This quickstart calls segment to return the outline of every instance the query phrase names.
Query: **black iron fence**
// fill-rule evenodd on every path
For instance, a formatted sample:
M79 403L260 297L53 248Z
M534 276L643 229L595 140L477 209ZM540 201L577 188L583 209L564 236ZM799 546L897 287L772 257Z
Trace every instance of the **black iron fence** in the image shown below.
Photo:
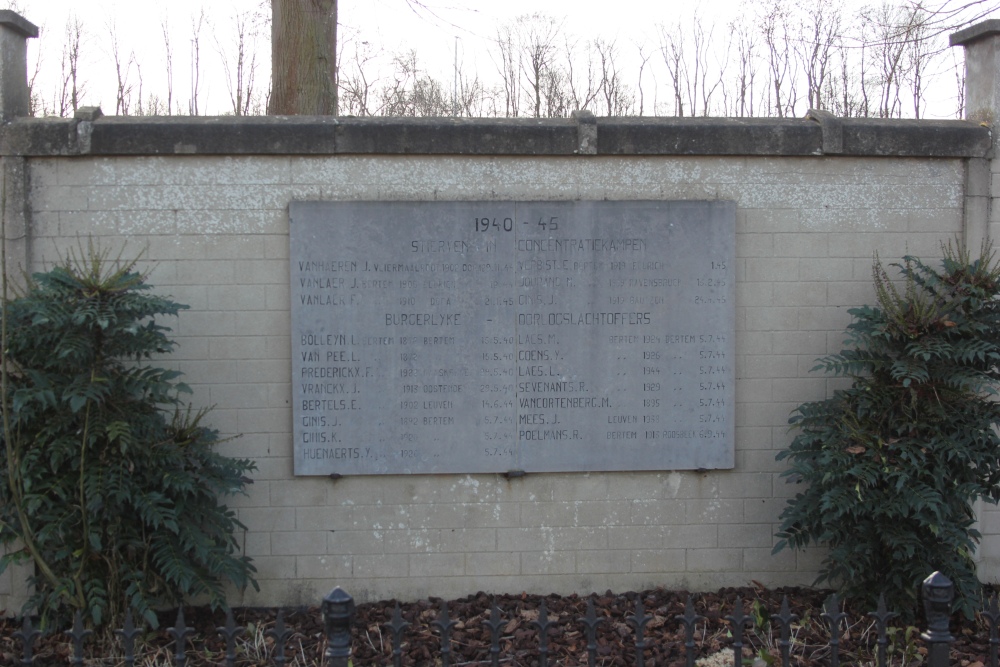
M950 649L954 639L948 627L954 592L952 581L936 572L923 581L922 590L927 627L920 635L924 645L920 660L930 667L950 666ZM363 667L352 659L352 629L356 625L354 598L338 587L322 600L323 630L318 640L326 644L319 661L326 667ZM459 667L453 658L452 631L460 621L452 618L444 602L430 625L436 634L437 651L424 662L403 659L403 648L410 623L404 620L397 605L389 622L384 625L392 646L384 660L397 667L409 664ZM748 629L762 617L760 608L747 615L743 602L737 599L731 614L723 617L729 624L731 639L728 657L720 664L740 667L753 661L743 655ZM491 639L478 661L461 661L461 666L525 664L505 655L501 647L509 620L494 603L487 620L482 621ZM775 632L775 655L770 660L785 667L792 666L793 633L799 617L791 612L786 597L777 613L766 616ZM830 597L820 616L830 635L823 662L833 667L841 665L840 637L847 618L835 596ZM633 613L625 617L632 631L630 656L635 667L648 667L646 654L651 645L644 630L653 618L644 609L641 596L636 596ZM543 599L536 616L531 622L538 643L530 662L540 667L557 667L550 655L550 637L561 622L550 618ZM270 641L268 663L279 667L302 663L299 656L290 660L286 645L292 634L279 611L273 627L264 633ZM237 640L247 629L237 626L229 612L224 626L215 629L225 641L225 650L212 665L265 664L258 659L252 662L240 653ZM154 663L184 667L188 664L192 629L188 627L181 608L173 627L166 629L173 641L172 654ZM875 648L868 664L883 666L890 665L888 623L895 615L880 602L879 609L868 614L876 630ZM585 659L589 667L607 664L598 652L597 627L608 620L597 615L591 597L584 616L575 620L586 638ZM35 654L35 645L41 633L34 628L30 618L24 618L21 629L11 634L21 643L15 665L54 664L50 655L40 662ZM696 626L705 618L697 614L690 596L683 612L675 617L684 629L685 639L682 659L688 667L696 666ZM87 665L86 643L92 634L77 615L73 628L65 632L70 646L60 664ZM988 632L988 652L985 665L998 667L1000 609L993 598L981 613ZM145 664L137 654L136 639L143 634L128 615L124 627L114 632L120 637L121 651L114 664Z

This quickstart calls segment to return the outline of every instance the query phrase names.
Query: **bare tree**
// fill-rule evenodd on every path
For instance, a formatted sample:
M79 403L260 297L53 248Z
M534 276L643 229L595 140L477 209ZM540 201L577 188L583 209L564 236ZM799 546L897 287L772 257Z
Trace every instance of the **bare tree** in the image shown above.
M54 111L57 115L65 117L75 112L79 105L79 98L82 93L79 80L79 64L83 29L82 24L78 17L70 16L65 24L64 37L60 66L61 70L60 86Z
M842 29L842 14L838 3L827 0L803 5L803 14L799 26L799 37L795 49L806 77L807 99L809 108L826 109L823 97L827 87L827 80L830 76L835 44Z
M716 52L713 42L714 27L706 28L701 16L696 13L691 19L689 31L680 21L670 26L659 26L659 48L671 82L670 92L673 103L673 115L680 116L708 115L712 111L713 97L720 88L725 75L729 53L729 45L721 54Z
M41 70L42 61L42 57L39 52L35 59L34 66L31 70L28 79L29 110L29 114L34 116L40 113L44 114L44 105L41 99L37 84L38 76Z
M490 115L488 109L495 108L496 100L484 83L478 76L470 77L460 73L458 83L458 105L459 115L471 117Z
M504 100L504 116L509 117L518 117L520 109L520 56L516 31L514 24L508 23L498 27L496 41L499 52L499 62L495 62L502 83Z
M965 92L966 76L964 62L959 62L953 49L951 53L957 93L956 98L956 117L960 119L965 118L966 105Z
M898 117L902 114L901 87L905 64L904 57L907 45L906 24L906 9L883 0L880 4L866 9L862 15L865 44L870 45L876 70L868 81L873 86L878 97L877 116L885 118Z
M148 93L145 97L141 97L136 100L133 115L138 116L160 116L167 115L167 108L165 100L161 99L156 93Z
M711 112L711 101L714 94L721 84L725 74L731 42L727 41L727 48L723 51L715 50L713 43L714 24L706 32L702 17L696 13L692 21L692 29L694 53L694 70L689 80L689 106L692 115L696 115L699 101L701 106L701 115L708 116ZM715 62L711 63L712 58Z
M390 116L442 116L451 115L453 107L444 85L421 70L416 51L412 49L404 53L397 54L394 59L394 70L392 81L382 88L379 95L382 101L380 113Z
M794 78L792 50L789 39L788 23L789 15L788 9L783 0L769 0L760 18L759 28L767 50L766 56L770 78L770 88L773 95L770 99L770 112L779 117L783 117L794 114Z
M567 76L565 72L559 68L551 67L543 74L542 83L542 108L546 117L566 117L574 110L571 97L566 86Z
M116 82L116 108L115 115L129 115L132 107L134 84L132 78L132 70L136 63L134 51L130 51L127 55L122 52L122 48L118 38L116 23L111 19L107 24L112 59L115 70Z
M736 49L736 71L734 99L732 108L734 115L741 117L754 116L755 89L754 85L757 74L758 60L756 33L745 16L737 19L730 23L729 28L732 39L732 43Z
M594 48L597 52L601 70L601 83L600 88L604 102L607 116L620 116L629 114L634 107L634 98L619 71L617 62L618 56L618 47L615 41L606 41L599 38L594 41Z
M688 86L688 69L684 44L684 32L680 21L669 27L660 25L660 51L670 76L673 105L673 115L681 117L685 115L684 108L684 93Z
M595 72L596 68L593 56L592 43L588 43L582 56L578 54L578 43L566 37L564 41L563 59L566 75L566 85L568 89L569 106L574 110L587 110L599 94L601 89L601 83Z
M412 110L414 116L446 116L451 115L453 108L452 102L448 98L446 90L443 84L432 77L425 75L415 79L410 96Z
M393 73L390 82L381 88L379 95L380 99L379 113L388 116L411 116L415 115L411 102L411 89L419 74L416 51L412 49L404 53L396 54L393 58Z
M931 41L928 37L930 30L928 23L928 15L922 5L922 1L910 7L907 18L905 62L904 69L908 74L915 118L920 119L925 102L924 96L926 91L928 68L933 55Z
M189 114L193 116L199 115L199 94L201 67L200 67L201 37L201 33L206 21L206 14L203 6L200 11L196 16L192 14L191 49L191 95L189 103Z
M636 88L639 97L637 113L638 116L644 116L645 97L643 85L643 75L648 63L652 56L652 52L647 52L642 44L637 44L638 54L640 62L638 70L638 80Z
M502 97L504 101L503 115L510 117L529 115L536 117L550 117L564 115L577 100L575 94L566 88L571 86L572 77L570 73L559 68L557 41L560 36L561 26L554 18L538 13L519 17L498 27L496 39L497 51L494 55L494 62L500 78Z
M940 0L930 7L922 0L905 0L905 4L911 9L919 8L926 14L923 23L926 32L925 39L932 39L938 36L950 33L978 22L988 17L997 10L996 0Z
M378 109L372 109L374 89L379 80L376 75L378 58L382 56L381 50L376 50L370 42L353 39L349 41L353 56L347 64L340 55L341 63L338 67L339 100L344 114L362 116L374 115Z
M165 115L168 109L166 103L159 95L154 92L143 93L143 78L140 64L136 61L136 92L134 104L131 110L132 115L139 116L156 116Z
M538 13L530 15L524 15L515 20L520 38L520 48L522 55L520 62L521 72L533 97L533 114L535 118L543 116L543 92L547 79L551 80L554 75L556 43L560 27L554 18ZM544 115L553 115L548 112Z
M337 0L254 0L251 5L282 15L283 30L295 27L283 48L296 54L273 69L292 76L314 60L327 61L330 44L341 46L332 65L335 93L347 113L359 115L426 114L558 117L574 109L590 109L603 114L664 113L686 116L716 114L793 116L805 104L844 116L926 117L932 82L961 83L961 69L953 72L939 42L943 31L959 28L997 8L999 0L869 0L863 13L847 13L844 0L744 0L745 13L728 24L714 23L710 14L686 13L672 25L659 27L655 45L636 45L638 57L611 39L569 36L557 19L541 14L523 15L498 28L490 52L497 70L484 76L455 67L454 78L436 80L414 56L392 57L374 41L339 41L328 30ZM269 105L259 66L260 17L245 9L234 19L235 29L213 30L204 11L191 17L191 114L204 113L207 100L200 54L206 34L218 50L227 79L230 113L244 115ZM116 114L182 113L175 88L176 36L165 14L160 23L164 56L165 87L152 91L134 53L119 42L112 22L106 61L115 67ZM85 94L87 32L73 16L67 21L58 79L40 95L31 82L32 110L70 115ZM323 25L321 41L308 43L314 30ZM964 90L956 92L957 105L962 107ZM425 9L419 0L406 0L413 7ZM308 18L317 10L324 21Z
M863 64L865 52L863 45L856 49L849 48L845 45L843 36L838 36L835 41L833 52L834 61L831 66L831 72L824 82L826 90L824 94L826 108L836 115L847 117L866 116L866 104L862 82L859 70L852 61L852 55L857 54Z
M248 115L256 89L257 57L256 45L259 21L252 11L237 13L233 18L235 33L232 44L225 44L216 36L216 44L226 76L226 82L233 114L237 116Z
M165 15L161 22L161 30L163 38L165 56L164 61L167 91L166 92L166 114L171 116L173 105L173 51L170 38L170 30L168 18Z

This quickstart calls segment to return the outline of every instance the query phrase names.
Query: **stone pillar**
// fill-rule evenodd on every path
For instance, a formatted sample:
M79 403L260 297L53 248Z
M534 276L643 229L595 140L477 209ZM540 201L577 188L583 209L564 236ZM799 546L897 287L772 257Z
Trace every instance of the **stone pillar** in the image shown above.
M994 155L996 151L996 122L1000 115L1000 20L990 19L950 35L950 45L964 47L966 72L965 91L965 119L989 126L994 133ZM973 158L967 161L965 197L965 247L976 257L983 240L1000 238L1000 201L1000 160Z
M24 157L1 155L0 160L0 224L5 243L8 276L18 284L28 267L28 226L29 218L28 195L28 164ZM38 28L13 11L3 9L0 13L0 123L6 123L19 116L27 116L30 112L30 98L27 80L27 38L38 36ZM30 596L27 580L33 569L26 564L9 568L0 579L0 609L17 612Z
M0 15L0 121L6 122L16 117L30 115L30 98L27 80L27 38L38 36L38 28L18 14L10 10L1 10Z
M6 244L6 261L8 277L15 280L28 270L28 246L30 214L28 199L30 171L26 159L18 156L3 155L0 171L0 200L3 234ZM20 116L30 115L30 96L28 88L26 51L28 37L38 37L38 28L18 14L9 10L1 10L0 15L0 123L7 123Z
M964 46L966 66L965 97L966 119L986 123L992 127L1000 109L1000 43L1000 19L991 19L977 24L951 35L949 41L952 46Z

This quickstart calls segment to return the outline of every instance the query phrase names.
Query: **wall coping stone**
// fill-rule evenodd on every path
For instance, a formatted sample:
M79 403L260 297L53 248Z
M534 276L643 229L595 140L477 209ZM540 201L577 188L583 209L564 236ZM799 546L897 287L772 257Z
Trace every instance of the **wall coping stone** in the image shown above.
M993 35L1000 34L1000 19L989 19L954 33L949 36L949 46L966 45Z
M34 156L197 155L327 155L360 154L577 156L678 155L795 156L988 157L992 142L990 130L970 121L950 120L842 119L820 112L803 119L747 118L597 117L584 113L565 119L406 118L307 116L131 117L103 116L99 109L89 109L75 118L17 118L0 129L0 155Z
M37 38L39 35L39 28L16 12L11 10L0 10L0 25L4 26L13 30L18 34L27 38Z

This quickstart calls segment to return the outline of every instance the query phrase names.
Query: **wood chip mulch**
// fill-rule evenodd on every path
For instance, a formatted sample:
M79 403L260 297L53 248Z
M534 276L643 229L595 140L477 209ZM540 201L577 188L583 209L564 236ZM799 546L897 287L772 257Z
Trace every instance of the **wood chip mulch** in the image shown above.
M539 638L536 624L543 599L549 620L556 624L549 634L548 666L571 667L588 665L587 634L581 619L587 614L587 596L489 595L482 593L446 603L452 625L449 663L453 666L489 665L491 640L487 624L494 601L502 615L500 664L509 667L531 667L539 664ZM792 665L830 665L829 633L821 616L829 592L811 589L747 587L693 595L695 612L706 618L697 623L694 641L697 658L705 660L732 646L731 624L724 618L733 614L738 596L750 620L744 640L744 665L779 664L779 630L770 620L786 595L791 612L799 617L792 630ZM685 665L685 629L676 616L684 613L687 592L650 589L639 594L647 616L645 666L670 667ZM596 664L606 667L626 667L636 664L634 625L628 619L636 613L635 593L613 594L593 595L595 616L603 621L596 628ZM411 624L403 631L402 664L417 667L442 665L440 633L434 622L440 620L441 599L399 604L403 620ZM396 601L359 604L353 629L353 667L393 665L390 623ZM320 609L282 609L287 631L285 665L321 666L326 645ZM274 631L277 609L235 609L236 623L247 630L238 637L236 664L243 666L272 665L277 654ZM225 664L225 642L215 629L225 624L224 615L201 608L185 608L186 625L195 628L186 652L188 667ZM873 665L876 637L873 619L848 608L849 619L840 628L840 665ZM952 666L973 667L988 665L988 630L984 620L953 619ZM173 614L163 614L160 629L146 632L139 643L142 647L136 665L168 665L176 645L166 629L174 624ZM890 629L891 665L918 665L927 653L915 627ZM35 665L71 664L71 648L67 635L60 633L41 637L35 643ZM88 665L125 665L120 645L103 634L87 638ZM12 620L0 620L0 665L21 665L21 644L12 634L21 628ZM719 655L710 665L732 664Z

